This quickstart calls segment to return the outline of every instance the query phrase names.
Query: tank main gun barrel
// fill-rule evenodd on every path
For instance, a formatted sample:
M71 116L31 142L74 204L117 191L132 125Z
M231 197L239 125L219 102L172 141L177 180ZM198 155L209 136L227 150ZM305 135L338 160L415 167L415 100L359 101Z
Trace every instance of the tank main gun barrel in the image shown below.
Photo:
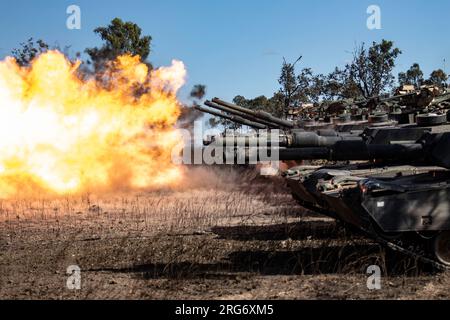
M217 116L222 118L239 124L244 125L257 129L267 129L267 126L263 124L250 121L240 117L239 116L229 115L216 111L207 109L200 106L195 106L194 108L199 111L210 114L214 116Z
M403 144L381 145L375 145L367 144L362 141L345 141L345 140L328 147L289 148L281 148L279 151L279 160L318 160L320 159L332 161L358 161L378 159L387 160L406 160L417 159L423 156L424 149L422 144Z
M345 134L339 134L332 136L322 136L315 132L294 131L289 133L282 133L277 135L271 134L267 134L256 137L244 136L241 137L237 136L225 136L219 137L214 140L214 144L218 146L238 147L257 146L274 146L294 148L321 147L328 147L333 145L340 141L362 141L363 137L359 135Z
M259 123L266 126L268 128L278 129L279 127L277 124L262 120L242 112L237 111L233 109L214 103L210 101L205 101L205 105L211 108L225 112L242 118L252 122Z
M213 142L215 146L219 147L223 146L227 149L233 149L237 153L243 153L252 157L247 159L260 159L269 153L277 152L276 160L318 160L341 161L375 160L388 161L398 161L409 163L419 162L442 167L450 169L450 132L448 128L443 131L432 131L428 128L386 128L382 129L368 129L358 136L339 134L335 136L322 136L313 132L293 132L281 134L277 136L273 134L260 136L255 138L249 137L235 137L218 139Z
M213 102L220 105L249 115L258 119L260 119L276 124L280 127L289 129L294 127L294 123L290 121L281 119L274 116L267 112L261 111L256 111L241 107L235 104L230 103L222 100L218 98L215 98L211 100L213 101Z
M408 144L376 145L367 144L363 141L349 141L343 140L331 146L325 147L297 147L293 148L287 147L282 147L274 148L273 146L248 148L235 150L236 155L243 152L246 156L246 159L253 159L257 161L292 161L315 160L342 161L363 161L367 160L400 161L412 161L423 158L426 148L421 143ZM269 158L273 157L275 152L277 153L276 158Z

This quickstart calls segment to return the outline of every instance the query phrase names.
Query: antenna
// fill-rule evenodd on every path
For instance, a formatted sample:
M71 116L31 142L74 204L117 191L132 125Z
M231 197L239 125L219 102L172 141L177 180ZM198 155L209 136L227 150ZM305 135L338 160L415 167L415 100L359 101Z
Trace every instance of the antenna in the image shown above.
M445 75L446 75L448 75L446 70L446 58L443 58L443 70ZM445 86L447 86L447 82L448 76L447 76L447 80L446 78L444 82L445 84Z

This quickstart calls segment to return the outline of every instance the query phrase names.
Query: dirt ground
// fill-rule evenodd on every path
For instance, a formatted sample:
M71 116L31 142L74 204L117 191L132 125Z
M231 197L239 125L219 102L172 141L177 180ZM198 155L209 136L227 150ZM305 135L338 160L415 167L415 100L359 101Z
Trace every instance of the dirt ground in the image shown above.
M191 183L173 190L133 193L120 193L98 196L91 194L57 199L11 200L0 202L0 299L361 299L450 299L450 275L445 273L436 273L404 256L385 250L375 243L340 226L334 220L310 213L296 204L281 181L267 178L257 178L254 173L243 170L224 169L207 172L203 169L194 169L189 174ZM368 290L366 268L374 263L382 268L381 290ZM67 289L67 267L77 265L81 270L81 290Z

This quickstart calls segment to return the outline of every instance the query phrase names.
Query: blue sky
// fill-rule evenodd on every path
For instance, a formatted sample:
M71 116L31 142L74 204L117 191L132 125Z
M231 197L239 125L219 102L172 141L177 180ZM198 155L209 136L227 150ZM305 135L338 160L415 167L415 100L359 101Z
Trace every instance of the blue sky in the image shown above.
M91 31L98 26L106 25L115 17L133 21L140 25L145 33L153 37L152 53L149 59L156 65L168 65L173 58L184 61L188 70L188 83L181 95L186 96L191 86L197 83L207 84L209 97L219 96L229 100L239 93L249 98L260 95L271 95L278 87L277 80L282 59L293 60L300 55L304 55L300 67L311 67L315 72L328 73L336 66L341 66L351 58L351 52L357 43L377 41L383 38L393 40L403 53L399 59L396 72L406 69L414 62L418 62L427 75L434 69L443 67L443 58L450 66L450 18L450 1L438 0L433 1L411 0L382 1L378 0L320 0L316 1L284 0L131 0L124 1L112 0L41 0L24 0L20 1L0 0L0 58L9 54L12 49L30 37L41 38L52 44L57 42L62 46L71 45L74 52L100 44L100 39ZM82 30L68 30L66 26L66 8L72 4L80 5L82 15ZM371 30L366 27L367 14L366 10L371 3L381 7L382 30Z

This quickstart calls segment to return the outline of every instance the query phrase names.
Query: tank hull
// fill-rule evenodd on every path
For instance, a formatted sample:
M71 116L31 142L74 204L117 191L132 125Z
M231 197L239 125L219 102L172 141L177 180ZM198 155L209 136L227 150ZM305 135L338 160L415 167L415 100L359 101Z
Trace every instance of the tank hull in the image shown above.
M287 177L288 184L295 198L308 209L329 216L350 226L358 228L376 240L387 241L398 241L403 246L418 248L420 257L430 261L446 268L450 267L450 261L442 258L448 256L449 252L436 254L436 242L445 237L441 236L450 232L450 170L438 167L420 167L410 166L388 167L369 167L365 164L357 165L326 167L322 167L315 170L300 170ZM450 244L446 250L450 250Z

